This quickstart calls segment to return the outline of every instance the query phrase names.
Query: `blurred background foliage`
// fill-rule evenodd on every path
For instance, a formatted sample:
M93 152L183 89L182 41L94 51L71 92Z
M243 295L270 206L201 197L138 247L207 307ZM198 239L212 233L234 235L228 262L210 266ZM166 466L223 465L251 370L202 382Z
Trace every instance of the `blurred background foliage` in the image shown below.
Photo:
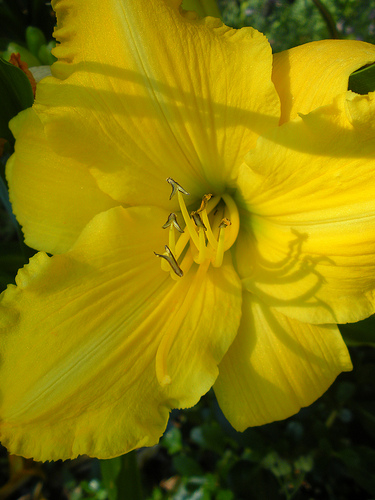
M224 21L229 25L234 27L253 26L267 36L275 53L298 45L312 41L329 38L338 38L364 40L371 43L375 42L375 1L351 0L247 0L240 1L233 0L219 0Z
M153 448L139 450L124 457L103 461L82 457L72 461L42 464L9 455L0 447L0 500L79 500L84 499L107 500L168 500L271 500L275 499L318 500L369 500L375 498L375 384L374 318L356 324L342 326L341 330L350 347L354 368L353 372L342 374L326 394L310 407L287 420L237 433L224 418L211 391L192 409L173 412L166 432L159 445ZM275 52L314 40L329 38L359 39L374 43L375 29L375 0L218 0L224 22L234 27L253 26L267 35ZM52 31L55 22L52 7L43 0L0 0L0 52L6 60L14 49L31 58L29 64L51 64ZM4 168L13 146L9 140L1 156L0 215L0 285L2 289L12 282L17 271L34 252L22 243L22 234L11 212L6 190ZM3 75L4 62L0 69L0 81Z

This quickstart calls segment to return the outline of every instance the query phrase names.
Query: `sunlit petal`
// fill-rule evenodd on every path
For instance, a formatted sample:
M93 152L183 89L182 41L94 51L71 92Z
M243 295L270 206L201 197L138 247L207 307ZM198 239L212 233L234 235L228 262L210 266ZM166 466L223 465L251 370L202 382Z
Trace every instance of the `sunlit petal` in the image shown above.
M251 214L243 220L237 255L240 273L247 289L257 294L267 303L284 313L299 320L314 323L341 323L358 321L374 313L375 263L375 133L373 122L375 110L374 95L360 96L349 92L340 97L334 105L319 110L282 126L260 140L255 151L247 156L247 166L243 167L240 182L244 204Z
M159 250L164 236L159 224L166 216L165 211L153 208L124 209L119 206L95 217L88 225L71 251L50 258L40 252L17 276L17 287L11 285L1 298L1 411L0 438L10 452L39 460L72 458L83 453L102 458L120 455L135 447L155 444L165 428L170 408L192 406L211 387L218 374L217 366L233 340L239 325L241 310L241 285L229 259L220 269L193 266L184 278L174 282L160 267L160 263L150 250L150 242ZM215 304L222 305L215 313Z
M279 122L279 100L271 80L272 56L270 47L265 37L253 29L234 30L223 25L219 19L192 20L180 13L177 2L150 0L146 8L139 8L139 0L91 0L58 0L53 3L57 13L58 27L55 34L59 43L54 53L60 59L52 68L55 78L44 79L39 85L35 107L46 127L46 134L54 150L66 158L73 157L87 164L103 190L115 199L131 205L148 204L167 206L168 200L164 197L166 177L173 176L193 195L202 196L209 188L219 193L236 177L236 170L244 155L256 143L257 136Z
M54 253L60 253L69 249L76 240L84 227L91 219L95 215L116 205L115 201L99 189L94 179L87 168L78 161L72 158L68 160L52 151L45 137L42 125L34 110L28 108L11 121L11 129L17 140L16 145L16 152L7 163L7 178L13 210L23 230L26 244L36 249Z
M307 114L316 108L325 105L330 104L335 97L348 89L348 80L351 73L367 64L375 63L375 46L364 42L351 40L322 40L298 46L274 55L274 66L272 78L280 97L281 103L281 123L296 118L299 113Z
M221 408L226 416L235 428L242 431L248 427L286 418L298 412L301 407L308 406L325 392L340 372L350 370L352 366L347 349L336 326L324 326L308 325L289 318L265 305L250 293L244 293L243 314L238 335L219 366L220 374L214 386L215 392Z

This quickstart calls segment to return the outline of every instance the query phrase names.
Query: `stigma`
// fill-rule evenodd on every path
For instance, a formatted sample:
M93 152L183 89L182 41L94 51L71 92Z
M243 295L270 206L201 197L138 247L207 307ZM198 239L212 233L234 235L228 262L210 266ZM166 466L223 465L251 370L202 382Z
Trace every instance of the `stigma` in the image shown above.
M154 252L156 256L161 257L161 266L163 270L169 272L172 278L177 280L183 277L194 262L207 268L211 265L219 268L223 262L225 252L230 249L236 240L239 229L239 214L235 203L229 194L214 195L209 193L203 196L199 207L189 213L184 197L189 196L188 192L178 183L170 177L166 180L171 186L172 190L170 200L177 194L180 210L180 220L182 217L183 224L179 224L176 213L171 213L162 228L168 230L168 245L165 245L165 252L161 254Z

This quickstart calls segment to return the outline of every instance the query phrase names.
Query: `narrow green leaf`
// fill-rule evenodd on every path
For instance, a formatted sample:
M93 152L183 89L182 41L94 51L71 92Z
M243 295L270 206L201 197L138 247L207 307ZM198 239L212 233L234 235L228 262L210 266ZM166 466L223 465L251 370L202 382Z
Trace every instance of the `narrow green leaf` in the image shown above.
M112 459L106 460L101 460L100 462L103 484L108 493L108 500L117 500L117 479L121 469L121 457L117 457Z
M348 89L358 94L365 95L370 92L375 91L375 63L358 70L350 75L349 80Z
M0 58L0 94L2 97L0 101L0 137L6 139L12 144L15 142L8 126L9 121L21 111L31 106L32 106L34 98L30 82L27 77L20 69L5 61Z
M136 451L133 451L122 456L107 460L101 460L100 463L103 483L108 493L108 500L120 500L124 499L129 500L142 500L142 494L140 476L137 460Z

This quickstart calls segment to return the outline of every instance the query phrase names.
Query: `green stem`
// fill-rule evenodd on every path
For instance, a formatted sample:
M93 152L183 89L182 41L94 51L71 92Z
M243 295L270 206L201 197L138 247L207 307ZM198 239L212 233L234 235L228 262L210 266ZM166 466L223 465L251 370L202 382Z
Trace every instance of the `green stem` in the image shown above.
M336 25L332 15L329 11L320 0L313 0L313 2L319 11L322 17L325 22L331 38L335 39L339 39L340 35L336 27Z
M336 410L332 410L330 414L325 423L325 426L328 428L330 428L333 424L336 419L336 418L338 415L338 411Z

